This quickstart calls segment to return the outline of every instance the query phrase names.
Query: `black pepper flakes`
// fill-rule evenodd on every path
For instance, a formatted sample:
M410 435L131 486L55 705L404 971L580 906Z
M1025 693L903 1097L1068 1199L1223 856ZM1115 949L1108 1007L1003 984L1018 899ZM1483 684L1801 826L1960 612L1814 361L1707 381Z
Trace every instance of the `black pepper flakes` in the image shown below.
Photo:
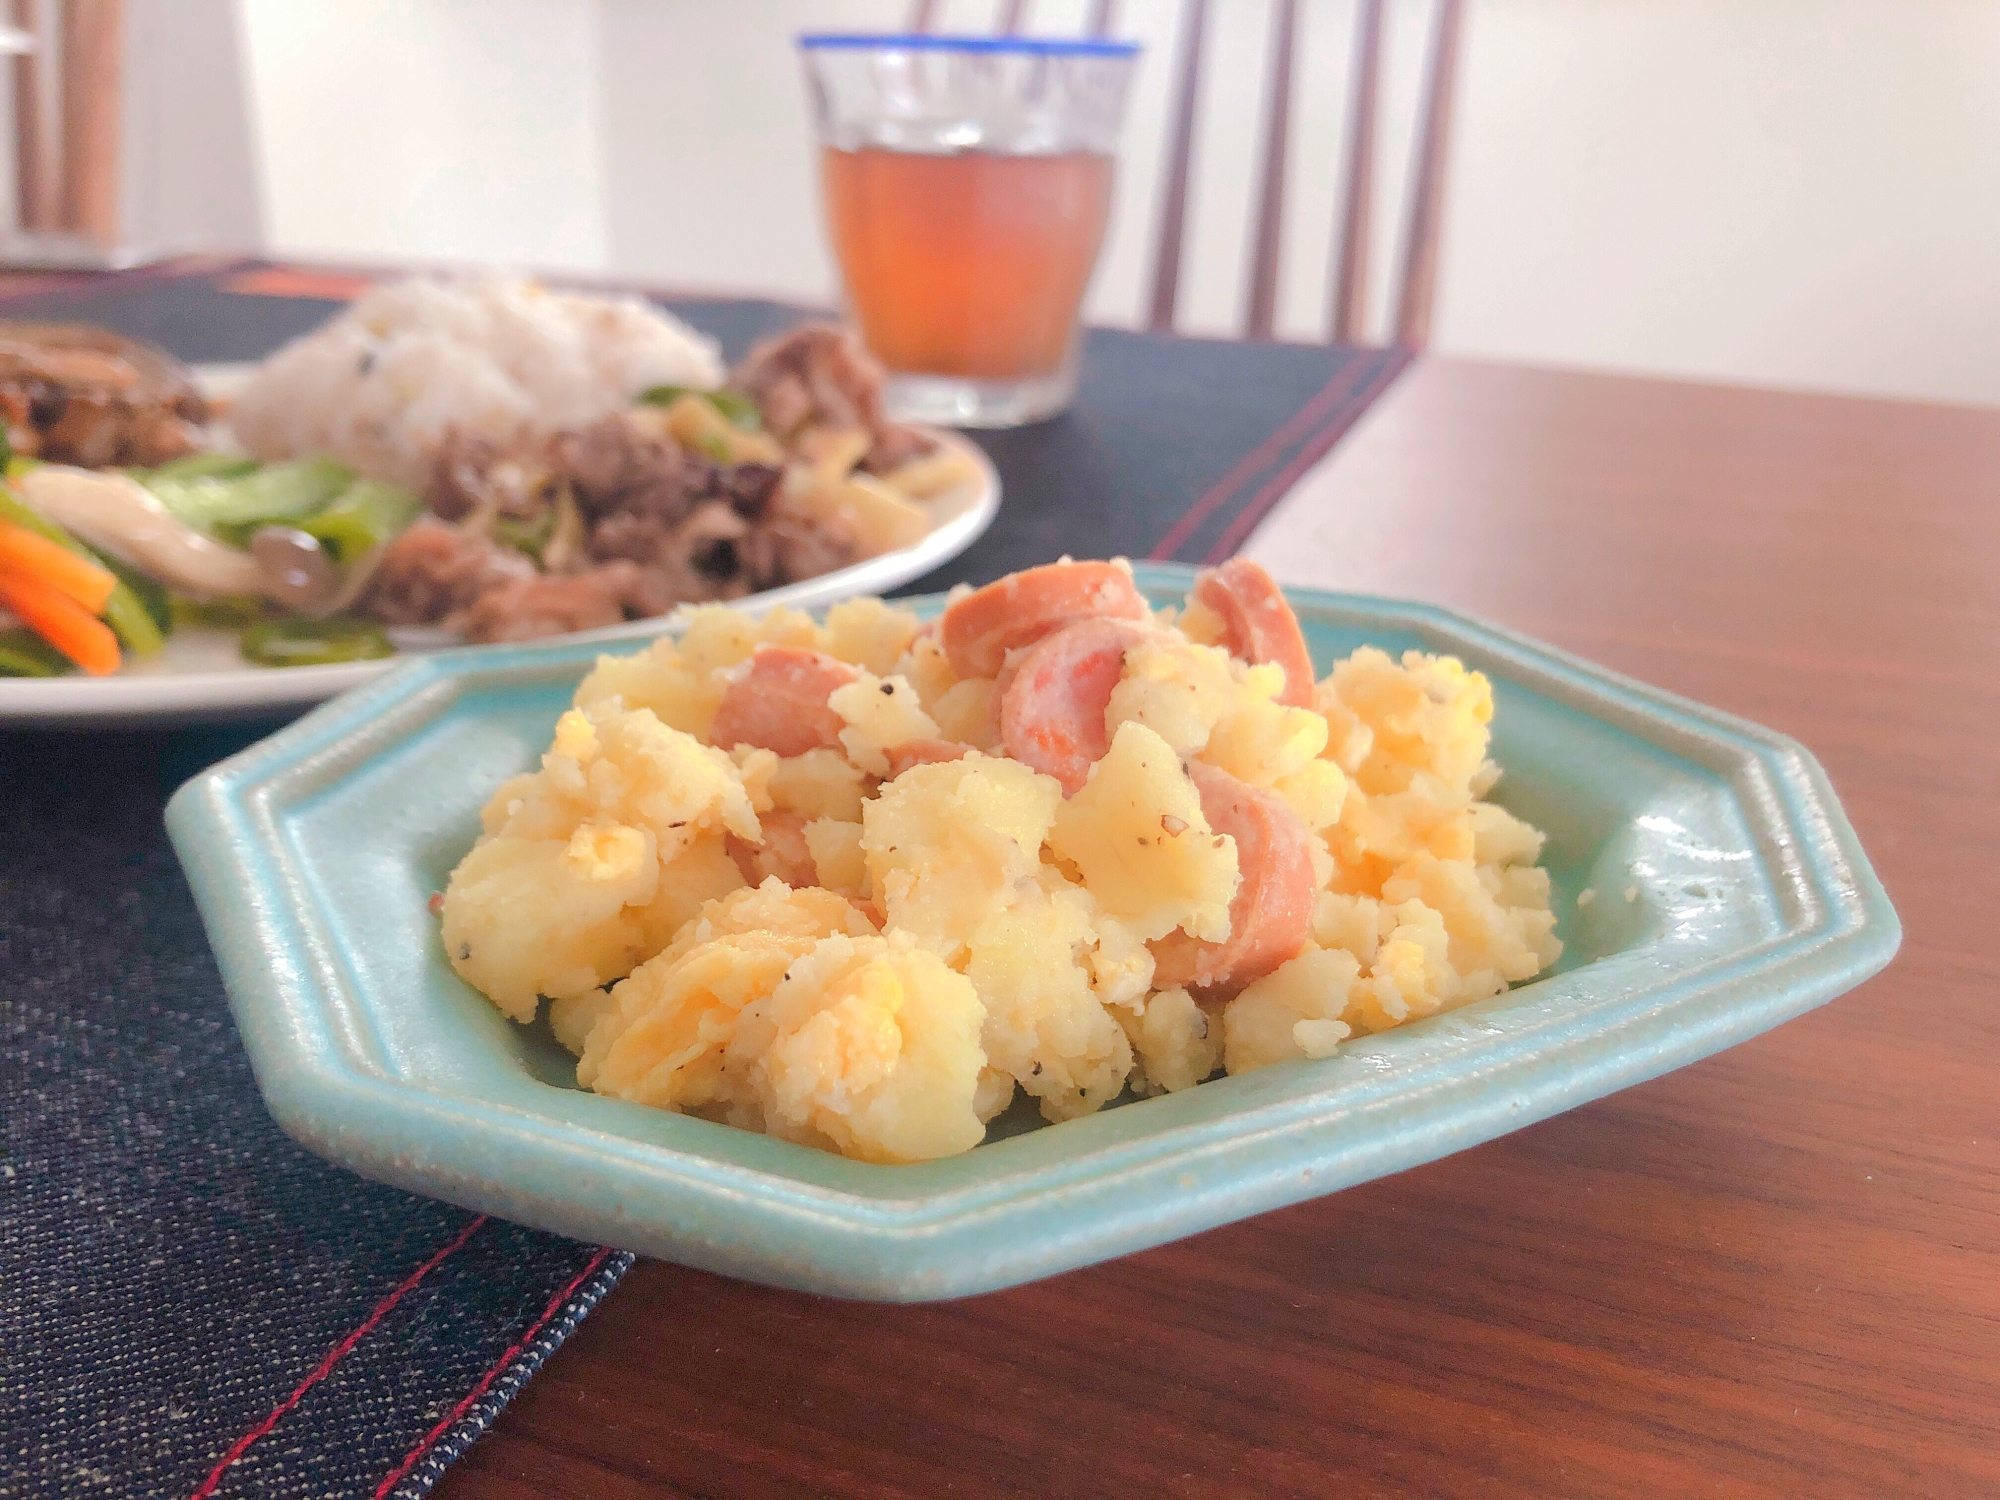
M457 949L457 959L462 962L470 960L472 949L470 942L462 942Z
M884 681L880 685L879 691L886 696L893 696L895 689L893 683Z

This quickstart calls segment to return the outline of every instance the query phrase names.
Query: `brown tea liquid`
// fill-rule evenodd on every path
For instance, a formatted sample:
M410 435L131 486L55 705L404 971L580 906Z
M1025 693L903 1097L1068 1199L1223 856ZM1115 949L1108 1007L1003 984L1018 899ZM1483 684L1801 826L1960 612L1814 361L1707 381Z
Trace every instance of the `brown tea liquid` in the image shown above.
M868 347L894 372L1002 380L1053 373L1060 365L1106 228L1112 187L1112 158L1090 151L1025 157L975 152L940 155L826 147L823 151L824 186L833 241L855 317Z

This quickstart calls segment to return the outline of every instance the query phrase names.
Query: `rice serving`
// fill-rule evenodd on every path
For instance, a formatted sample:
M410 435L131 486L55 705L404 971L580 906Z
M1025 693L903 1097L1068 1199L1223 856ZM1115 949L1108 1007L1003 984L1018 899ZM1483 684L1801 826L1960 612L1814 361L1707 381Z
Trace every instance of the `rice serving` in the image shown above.
M725 373L716 343L639 298L562 293L523 279L462 280L416 279L372 289L332 322L292 342L263 364L236 398L230 422L237 440L261 460L330 455L375 478L423 490L435 455L450 430L522 451L560 431L580 429L627 408L638 393L658 384L713 390Z

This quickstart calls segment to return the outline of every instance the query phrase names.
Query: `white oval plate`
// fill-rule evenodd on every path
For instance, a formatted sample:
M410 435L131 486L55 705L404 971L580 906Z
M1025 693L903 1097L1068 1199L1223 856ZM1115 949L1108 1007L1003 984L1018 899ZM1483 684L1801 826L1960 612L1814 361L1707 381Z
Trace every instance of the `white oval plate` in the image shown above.
M164 724L234 718L307 707L373 679L412 651L373 661L281 668L258 667L241 660L233 632L187 628L176 632L157 656L130 662L111 677L0 678L0 725L66 727L134 723ZM927 502L932 529L917 543L821 576L733 601L737 608L761 610L781 605L813 609L854 595L885 593L927 573L965 551L988 527L1001 505L1000 477L982 451L953 432L932 431L933 437L967 457L977 476ZM571 641L617 641L649 638L659 632L664 616L553 638ZM205 384L224 385L229 375L220 367L201 371ZM487 648L459 646L451 650L475 651Z

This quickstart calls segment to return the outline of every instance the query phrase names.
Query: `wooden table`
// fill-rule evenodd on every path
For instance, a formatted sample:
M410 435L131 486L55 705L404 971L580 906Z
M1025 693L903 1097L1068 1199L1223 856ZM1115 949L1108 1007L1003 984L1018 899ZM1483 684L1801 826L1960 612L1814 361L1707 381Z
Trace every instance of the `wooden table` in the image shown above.
M1415 367L1250 547L1290 580L1445 600L1799 737L1824 761L1903 918L1907 939L1895 965L1860 991L1729 1053L1430 1166L1092 1270L965 1303L909 1308L845 1305L650 1263L637 1268L441 1485L440 1497L839 1495L2000 1495L2000 593L2000 413L1799 396L1430 360Z

